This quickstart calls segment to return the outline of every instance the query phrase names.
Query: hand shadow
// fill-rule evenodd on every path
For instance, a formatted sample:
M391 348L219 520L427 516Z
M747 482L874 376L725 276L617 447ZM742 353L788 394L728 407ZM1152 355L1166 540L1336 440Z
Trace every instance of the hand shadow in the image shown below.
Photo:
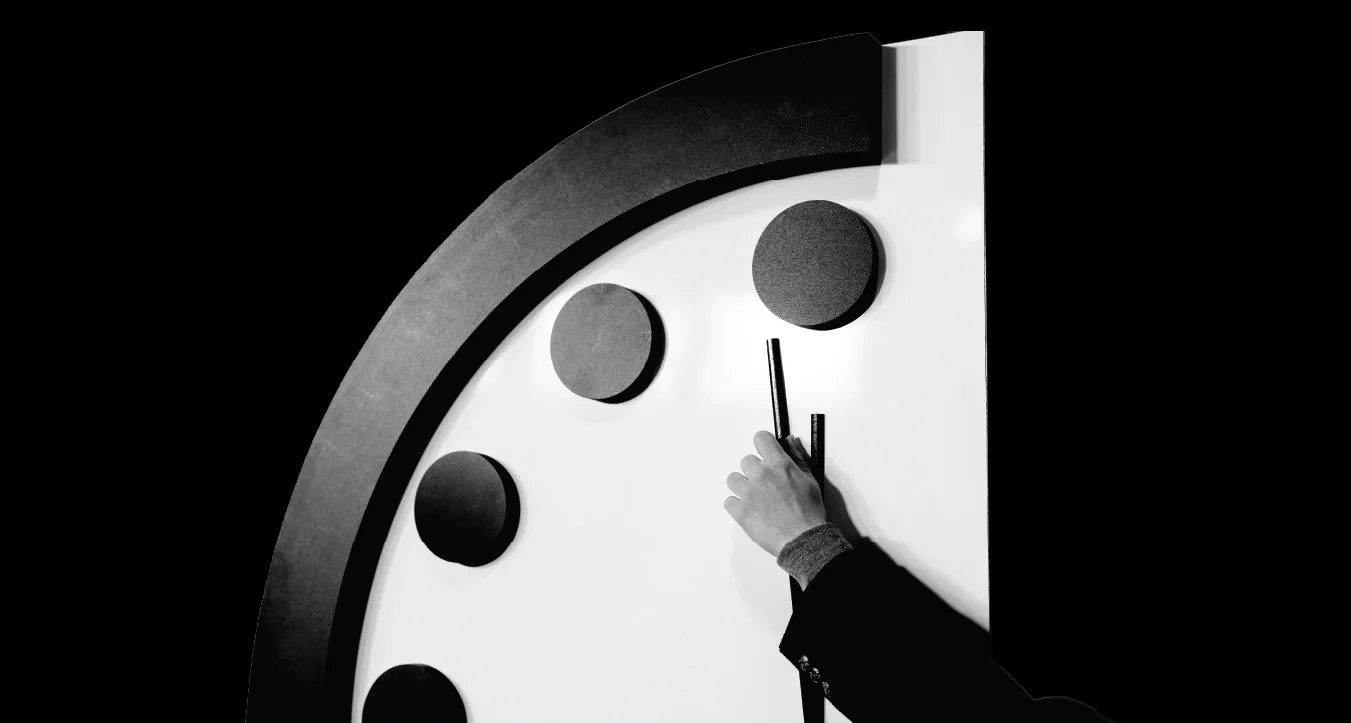
M827 467L821 480L827 519L838 527L848 542L863 554L884 560L904 574L915 578L946 605L963 615L981 628L987 637L989 628L989 605L977 600L961 589L949 578L931 566L925 564L902 543L880 538L876 540L862 535L850 514L845 498L838 483L848 489L853 489L847 479L827 461Z

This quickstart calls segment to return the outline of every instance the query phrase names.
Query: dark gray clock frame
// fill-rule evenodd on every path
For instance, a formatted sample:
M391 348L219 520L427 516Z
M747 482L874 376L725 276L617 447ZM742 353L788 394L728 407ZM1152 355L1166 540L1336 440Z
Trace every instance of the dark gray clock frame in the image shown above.
M246 717L253 722L350 721L359 640L373 577L396 508L433 433L469 379L508 333L561 283L609 249L653 223L700 202L751 184L818 171L879 164L883 156L883 49L870 34L858 34L762 53L696 74L633 101L569 137L496 190L436 250L398 296L358 354L324 416L299 473L275 548L257 626Z

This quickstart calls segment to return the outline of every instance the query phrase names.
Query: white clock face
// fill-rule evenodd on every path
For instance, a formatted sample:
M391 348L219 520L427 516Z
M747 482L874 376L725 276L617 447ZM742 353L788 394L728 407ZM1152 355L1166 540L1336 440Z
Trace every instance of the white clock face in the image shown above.
M752 186L692 207L630 238L567 280L505 339L457 399L419 462L388 536L369 600L358 657L353 719L359 721L367 691L382 671L408 663L430 664L454 682L473 721L736 721L743 723L801 720L797 672L777 651L791 611L787 576L724 512L725 478L753 448L752 433L773 428L764 340L780 338L792 432L807 438L810 413L828 415L827 478L842 491L855 526L959 609L988 626L983 188L982 35L963 33L898 45L898 158L881 166L832 171ZM871 222L886 262L876 298L862 316L840 329L816 332L784 323L763 306L751 282L751 258L762 230L783 209L813 198L835 201ZM626 403L606 404L572 394L559 379L550 359L550 332L557 313L575 292L596 283L615 283L641 293L654 305L665 328L666 354L650 387ZM503 464L519 490L522 510L516 538L498 559L480 568L446 562L427 549L414 525L413 504L419 479L435 460L459 449L483 453ZM828 704L827 719L845 720Z

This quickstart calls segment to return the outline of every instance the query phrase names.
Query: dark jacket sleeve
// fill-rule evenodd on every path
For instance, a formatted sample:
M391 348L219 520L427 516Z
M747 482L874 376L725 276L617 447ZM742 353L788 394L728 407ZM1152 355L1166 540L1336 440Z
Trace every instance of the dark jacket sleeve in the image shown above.
M1088 706L1066 698L1034 701L991 657L989 632L951 607L910 574L873 547L860 547L835 554L819 571L799 597L779 649L791 663L812 676L835 707L854 723L882 721L1106 721Z

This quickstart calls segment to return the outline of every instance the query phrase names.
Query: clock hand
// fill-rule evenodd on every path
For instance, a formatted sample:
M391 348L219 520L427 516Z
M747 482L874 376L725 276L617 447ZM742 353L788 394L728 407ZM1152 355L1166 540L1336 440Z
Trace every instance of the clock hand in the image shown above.
M767 342L771 398L774 426L774 435L782 444L784 439L789 436L790 432L786 395L784 387L782 364L779 339L771 338Z
M767 341L767 350L774 429L774 434L779 443L790 456L795 456L787 439L790 433L789 420L779 339L772 338ZM799 684L802 703L804 723L824 723L824 697L822 689L811 679L806 671L799 671ZM818 448L823 455L823 415L812 414L812 460L813 472L821 466L817 456ZM802 591L796 580L789 576L790 592L793 608L797 608ZM818 485L821 477L817 474Z

